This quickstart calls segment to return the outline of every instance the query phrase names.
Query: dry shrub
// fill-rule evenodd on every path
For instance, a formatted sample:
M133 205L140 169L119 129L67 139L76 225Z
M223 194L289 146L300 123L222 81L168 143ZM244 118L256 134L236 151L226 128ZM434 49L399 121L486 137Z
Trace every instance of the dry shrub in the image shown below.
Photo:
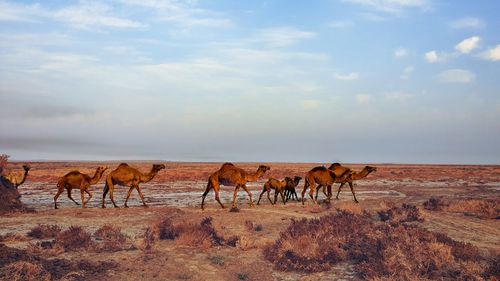
M396 223L388 224L375 221L366 215L357 215L345 212L339 212L316 219L295 221L282 233L277 241L264 249L265 258L274 263L276 269L284 271L316 272L331 270L336 263L347 261L354 262L361 278L372 280L479 280L492 276L483 265L487 262L479 253L477 248L469 244L455 241L443 234L437 234L414 225L408 225Z
M13 248L0 244L0 276L0 280L59 280L65 276L74 272L79 272L81 278L76 280L85 280L91 278L100 279L99 276L108 270L117 266L114 262L100 261L93 262L86 260L71 261L64 259L57 258L53 259L46 259L37 255L24 250Z
M126 248L126 244L129 237L121 232L121 229L118 227L114 227L108 224L105 224L94 233L94 236L99 242L95 244L95 250L98 252L114 252L122 250Z
M17 241L23 242L24 241L28 241L31 239L20 234L10 232L4 235L0 235L0 242Z
M91 239L91 235L85 231L82 227L78 226L70 226L68 229L59 233L54 241L55 245L62 247L66 251L73 251L83 249L88 249L93 247L93 242Z
M47 281L51 280L51 274L46 270L41 265L29 262L23 261L19 261L17 262L11 263L6 266L0 270L0 280L23 281Z
M47 225L39 224L39 225L31 229L27 234L27 236L39 239L43 239L54 238L61 232L61 227L57 225Z
M420 222L424 220L421 216L418 208L414 205L408 204L403 203L401 207L393 206L391 208L384 210L378 212L379 217L382 221L386 221L392 223L400 223L417 221Z
M233 236L226 239L218 234L212 224L212 217L206 217L199 224L195 224L182 222L174 225L169 217L164 219L155 226L158 230L159 238L163 240L167 239L170 240L175 240L177 244L181 245L204 248L209 248L215 246L227 245L230 246L235 247L239 238L237 236Z
M254 223L252 221L248 220L246 220L245 223L245 227L247 231L252 232L255 230L254 225Z
M438 198L430 198L429 200L423 203L425 209L433 211L443 211L463 213L468 215L472 215L484 219L496 219L500 218L500 205L498 200L490 199L472 199L458 200L452 201L450 200L446 201L442 199Z

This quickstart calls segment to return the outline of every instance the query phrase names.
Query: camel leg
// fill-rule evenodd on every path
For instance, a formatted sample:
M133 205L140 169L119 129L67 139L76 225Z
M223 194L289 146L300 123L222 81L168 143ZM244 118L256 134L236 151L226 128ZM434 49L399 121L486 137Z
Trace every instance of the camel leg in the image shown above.
M332 196L332 187L333 186L329 185L327 187L327 193L325 193L325 189L323 186L323 192L327 198L327 199L329 202Z
M110 186L109 193L111 201L113 204L115 208L119 208L118 207L115 202L114 199L113 193L114 191L114 186Z
M233 199L231 205L231 209L235 208L235 202L237 195L237 193L240 187L239 185L236 185L233 196Z
M145 202L144 197L139 186L138 185L134 188L136 188L139 194L142 201L144 207L149 207Z
M307 184L305 184L303 190L301 194L301 198L302 204L303 206L305 201L304 196L308 187Z
M91 199L92 197L93 196L91 192L87 190L84 191L89 195L88 201L87 199L85 203L87 204Z
M77 205L81 205L73 199L71 195L71 188L67 188L67 192L69 199L70 199Z
M58 209L57 204L57 200L60 195L64 192L64 186L63 188L59 188L56 195L54 197L54 205L55 209Z
M262 197L265 192L267 191L266 188L263 188L262 192L260 193L259 198L257 204L258 205L259 205Z
M284 193L283 189L282 191L281 189L280 194L284 205L286 205L286 201Z
M85 192L83 189L80 189L81 197L82 204L82 208L86 208L85 200L84 196Z
M356 198L355 193L353 187L353 183L351 182L349 182L349 185L354 198L354 202L356 203L360 203L359 202Z
M314 204L317 204L317 202L314 197L315 193L315 186L311 184L310 186L310 190L309 194Z
M131 194L135 187L136 186L132 186L128 189L130 190L128 191L124 205L125 208L128 208L127 203Z
M292 197L293 199L293 195L294 193L297 202L299 202L299 199L295 189L291 192L293 192Z
M201 208L203 211L204 207L204 203L205 199L209 192L212 188L213 187L211 183L210 184L210 180L209 183L208 183L205 191L202 195L202 199Z
M275 188L274 199L274 204L272 205L276 204L277 200L278 192L280 192L276 189Z
M252 207L254 207L254 204L252 199L252 195L251 193L246 186L247 185L242 185L242 187L247 193L249 197L250 205Z
M336 199L339 199L339 195L341 191L341 189L345 183L341 183L338 189L337 196L336 194Z
M220 204L220 205L223 210L226 207L221 203L219 195L219 187L215 188L214 186L215 196L216 201Z

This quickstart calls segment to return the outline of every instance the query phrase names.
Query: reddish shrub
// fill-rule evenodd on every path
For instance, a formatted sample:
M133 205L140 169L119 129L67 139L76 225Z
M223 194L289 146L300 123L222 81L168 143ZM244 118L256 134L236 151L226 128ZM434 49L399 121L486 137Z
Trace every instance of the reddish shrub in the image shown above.
M20 261L9 264L0 270L0 280L23 281L47 281L51 280L51 274L46 270L39 264L23 261Z
M60 232L57 236L55 240L55 245L62 247L66 251L72 251L82 249L88 249L94 245L91 239L91 235L78 226L70 226L67 230Z
M96 243L96 251L101 252L113 252L122 250L126 247L126 243L128 238L128 236L122 233L120 228L105 224L94 233L95 239L101 242Z
M61 231L61 228L57 225L45 225L39 224L39 225L31 229L27 234L27 236L39 239L55 238Z
M431 197L429 200L423 203L424 208L428 210L435 211L440 211L444 209L444 208L448 206L443 200L439 198Z
M476 216L476 217L484 219L496 219L500 218L500 203L498 200L486 199L476 199L454 200L445 201L441 199L437 198L430 198L428 201L424 202L424 208L433 211L442 211L463 213L463 214Z
M421 218L419 209L415 206L410 204L404 204L403 202L402 207L398 207L394 206L386 210L380 211L377 213L382 221L387 221L391 223L402 223L407 222L418 221L420 222L424 220Z

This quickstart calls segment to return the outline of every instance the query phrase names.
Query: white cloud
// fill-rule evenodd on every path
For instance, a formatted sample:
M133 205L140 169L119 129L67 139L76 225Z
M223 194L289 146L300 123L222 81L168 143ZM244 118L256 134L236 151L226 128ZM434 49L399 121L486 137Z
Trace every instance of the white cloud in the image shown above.
M385 94L385 100L391 102L404 102L408 100L409 99L413 98L413 96L414 95L403 92L390 92Z
M111 15L112 7L101 3L93 2L81 2L80 4L63 8L54 13L54 17L55 19L69 24L76 27L87 29L102 26L116 28L143 28L147 26L139 22L121 18Z
M0 21L29 22L34 22L36 17L44 15L46 13L40 8L39 4L27 5L17 4L5 2L0 2Z
M310 100L303 100L301 103L302 107L307 110L310 110L318 108L320 105L320 101L318 100L312 99L308 99Z
M338 73L334 74L335 79L345 81L351 81L358 80L359 78L359 74L356 72L351 72L351 73L343 75Z
M371 98L371 96L366 94L359 94L357 95L356 96L356 102L359 104L366 104L370 102Z
M455 29L476 29L485 27L485 23L480 19L473 17L468 17L460 19L459 19L450 23L450 26Z
M462 84L470 83L474 82L475 78L475 74L470 71L461 69L450 69L440 73L437 77L440 82L445 83L464 83Z
M403 72L400 77L400 78L404 80L409 79L409 78L413 72L414 71L414 67L412 66L407 66L403 71Z
M473 36L462 41L458 44L455 47L455 49L464 54L468 54L469 53L474 49L478 47L480 41L480 37L476 36Z
M416 8L427 9L430 4L425 0L343 0L343 2L347 2L349 3L362 5L383 12L396 14L401 13L405 9L412 8Z
M394 55L396 58L400 58L404 57L408 55L408 50L404 48L400 48L396 50L395 49Z
M484 59L492 61L500 61L500 45L496 45L495 47L488 50L482 53L481 56Z
M442 53L439 53L434 50L431 51L427 52L426 52L424 56L425 60L430 63L444 62L446 59L446 54Z
M302 40L312 38L316 36L316 33L312 32L304 31L291 27L280 27L276 28L263 29L257 32L251 41L263 43L268 45L272 47L284 47L292 45Z

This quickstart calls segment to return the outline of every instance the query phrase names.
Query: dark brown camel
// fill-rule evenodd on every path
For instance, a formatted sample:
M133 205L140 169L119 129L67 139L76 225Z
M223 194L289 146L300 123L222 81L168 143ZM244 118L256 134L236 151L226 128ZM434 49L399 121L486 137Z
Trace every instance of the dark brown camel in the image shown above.
M144 206L144 207L148 207L144 200L144 197L138 184L148 182L156 176L160 170L165 169L165 164L154 164L150 172L146 174L142 173L138 170L129 166L127 163L122 163L107 176L103 194L102 204L102 208L105 208L105 198L109 190L109 192L111 201L116 209L118 207L115 202L113 197L114 185L124 186L128 186L130 187L123 207L128 207L127 204L129 198L134 188L137 190Z
M350 170L345 170L341 175L337 175L334 171L327 168L323 166L319 166L312 169L306 174L304 188L301 195L302 205L305 202L304 197L307 189L310 188L310 196L314 204L318 204L317 203L314 197L315 189L317 184L321 186L331 186L339 178L343 179L349 176L351 172Z
M296 192L296 188L302 178L299 176L295 176L292 181L289 181L289 183L285 188L285 193L286 201L287 201L291 198L295 200L296 198L296 201L299 201L299 199ZM294 198L295 195L295 199Z
M64 191L66 188L69 199L73 201L75 204L80 205L71 197L71 189L79 189L81 194L82 208L86 208L86 204L89 202L92 197L92 193L88 190L90 186L98 183L103 174L108 167L101 166L97 168L95 173L93 177L91 177L78 171L72 171L60 178L57 184L58 191L54 197L54 205L55 209L58 209L57 204L57 199ZM89 196L88 200L85 201L84 194L86 192Z
M257 204L258 206L263 195L263 194L267 192L267 197L269 201L270 201L272 205L276 204L278 194L280 194L282 199L283 204L287 204L286 203L284 192L286 188L286 186L293 182L292 178L287 177L283 180L279 180L272 178L271 178L264 184L263 189L260 195ZM275 190L274 197L274 202L271 200L270 195L271 190Z
M242 188L247 192L250 201L250 205L253 206L252 196L250 191L246 188L246 183L251 181L255 181L262 177L270 168L270 166L260 165L255 173L248 173L244 170L235 166L231 163L224 163L219 170L210 175L206 189L202 196L202 202L201 207L203 211L204 207L204 202L207 195L211 189L214 189L215 194L215 198L222 208L226 208L221 202L219 197L219 193L220 185L229 186L235 186L231 208L235 208L235 203L238 190Z

